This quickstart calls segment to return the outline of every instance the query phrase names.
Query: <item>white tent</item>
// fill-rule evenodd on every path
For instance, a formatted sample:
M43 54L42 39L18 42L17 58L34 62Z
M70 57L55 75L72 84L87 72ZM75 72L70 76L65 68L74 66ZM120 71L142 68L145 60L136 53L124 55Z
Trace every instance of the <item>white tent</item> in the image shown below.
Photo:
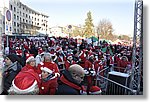
M117 40L112 43L114 44L122 44L123 42L121 40L117 39Z

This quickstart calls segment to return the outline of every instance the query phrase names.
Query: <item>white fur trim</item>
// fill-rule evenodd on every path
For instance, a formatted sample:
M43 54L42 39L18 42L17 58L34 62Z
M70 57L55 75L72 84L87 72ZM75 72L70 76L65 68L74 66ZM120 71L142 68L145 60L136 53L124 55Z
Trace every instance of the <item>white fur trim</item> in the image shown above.
M41 70L45 71L51 74L53 73L53 71L46 67L42 68L44 67L41 67Z
M19 89L14 83L14 79L12 83L12 84L15 92L19 93L24 94L31 92L35 90L35 86L37 85L37 81L35 80L33 84L31 84L33 85L28 88L24 90Z
M25 61L28 62L32 59L35 59L33 58L35 57L31 56Z
M40 62L40 65L44 65L44 63L42 62Z
M83 51L81 51L81 52L78 56L80 57L83 53Z
M89 92L89 94L94 95L99 94L103 91L100 90L99 91L93 92Z
M59 73L55 73L55 74L56 77L60 77L60 74Z

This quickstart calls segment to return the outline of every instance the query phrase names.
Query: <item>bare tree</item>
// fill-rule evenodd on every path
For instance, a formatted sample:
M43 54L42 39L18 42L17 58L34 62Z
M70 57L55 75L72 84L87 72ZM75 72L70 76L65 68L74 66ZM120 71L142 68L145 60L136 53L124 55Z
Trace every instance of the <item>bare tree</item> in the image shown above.
M109 20L105 19L102 19L99 23L97 28L99 31L101 38L108 39L108 37L111 33L112 36L113 29L112 24Z

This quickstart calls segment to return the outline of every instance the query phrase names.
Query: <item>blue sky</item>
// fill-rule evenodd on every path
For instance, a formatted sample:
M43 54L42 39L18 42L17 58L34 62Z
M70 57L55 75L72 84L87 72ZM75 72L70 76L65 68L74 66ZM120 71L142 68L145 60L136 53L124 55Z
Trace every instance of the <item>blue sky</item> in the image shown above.
M114 29L114 33L125 34L132 36L133 35L134 19L134 0L30 0L19 0L22 2L33 9L46 14L49 16L49 22L50 26L61 25L66 25L70 24L79 25L79 24L83 25L87 16L87 12L91 10L94 25L97 26L100 20L104 19L108 19L112 24Z

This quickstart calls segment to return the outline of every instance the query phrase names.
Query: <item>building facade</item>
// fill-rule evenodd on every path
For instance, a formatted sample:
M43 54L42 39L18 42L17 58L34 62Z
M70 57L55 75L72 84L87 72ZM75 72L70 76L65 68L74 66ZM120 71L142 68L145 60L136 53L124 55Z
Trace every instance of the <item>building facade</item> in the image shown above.
M29 7L21 2L20 0L9 0L9 4L4 4L4 8L5 7L12 11L12 34L33 34L31 35L40 34L47 34L48 32L48 18L50 17L44 14L34 10ZM5 16L4 12L3 15Z
M64 27L58 26L52 26L54 27L50 27L49 30L50 32L49 37L53 36L58 37L69 37L69 34L64 32Z

